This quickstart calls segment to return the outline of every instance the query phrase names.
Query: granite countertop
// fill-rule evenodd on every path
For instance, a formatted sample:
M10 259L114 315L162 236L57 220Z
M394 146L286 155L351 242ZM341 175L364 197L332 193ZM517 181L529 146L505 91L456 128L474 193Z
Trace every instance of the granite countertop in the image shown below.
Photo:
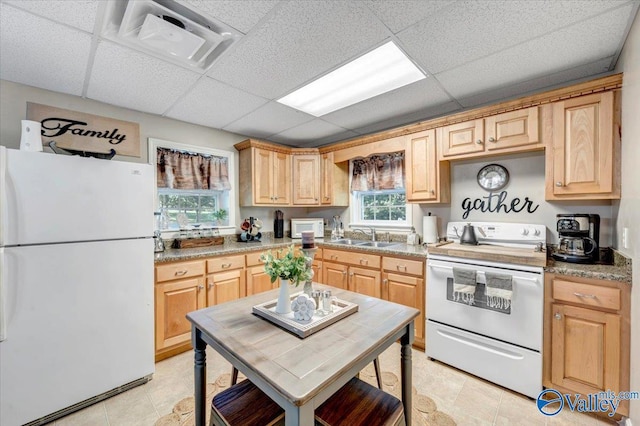
M178 249L167 248L164 252L155 254L155 263L162 263L175 261L196 259L214 256L246 253L254 251L283 248L293 244L302 244L300 239L264 237L260 242L238 242L233 239L226 239L223 245L194 248ZM316 238L315 243L320 248L325 248L355 250L380 254L408 256L426 258L427 250L421 246L410 246L404 243L394 242L394 246L382 247L373 247L351 246L341 244L337 244L328 239L324 240Z
M615 281L632 285L632 263L630 259L613 249L613 265L609 265L597 264L593 265L583 264L577 264L558 261L550 257L547 260L547 264L544 272L579 277Z
M167 248L164 252L155 254L155 263L160 263L205 258L213 256L237 254L273 249L283 248L293 244L301 244L301 239L281 238L277 239L270 236L265 237L259 242L235 242L235 236L229 236L223 245L196 248L178 249ZM557 261L548 256L544 272L579 277L616 281L631 284L632 282L631 260L613 249L614 265L604 265L600 264L594 265L576 264ZM345 250L356 250L373 254L417 257L423 259L427 257L428 250L433 250L433 247L426 248L421 245L415 246L396 241L393 246L383 247L373 247L353 246L335 243L328 239L315 239L316 245L320 248L325 248Z

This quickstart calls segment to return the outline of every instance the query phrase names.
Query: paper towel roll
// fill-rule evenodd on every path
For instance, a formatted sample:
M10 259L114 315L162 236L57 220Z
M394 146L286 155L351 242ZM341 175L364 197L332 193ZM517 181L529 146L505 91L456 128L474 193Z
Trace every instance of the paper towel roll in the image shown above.
M423 216L423 243L437 243L438 239L437 216Z

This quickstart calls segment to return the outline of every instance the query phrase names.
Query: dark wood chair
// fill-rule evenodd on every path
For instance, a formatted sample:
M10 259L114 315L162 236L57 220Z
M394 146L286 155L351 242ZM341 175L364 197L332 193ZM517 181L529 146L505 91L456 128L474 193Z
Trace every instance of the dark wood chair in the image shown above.
M231 386L227 389L214 396L211 406L211 413L210 426L271 426L279 423L284 417L284 409L277 405L274 401L261 391L250 380L244 380L239 383Z
M397 398L357 378L353 378L335 394L315 410L316 425L329 426L405 426L405 417L402 402Z
M327 426L405 426L405 420L403 406L400 400L389 394L357 378L353 378L335 394L322 404L315 412L316 425ZM212 402L210 426L264 426L283 425L285 411L248 380L244 380L239 383L214 396Z

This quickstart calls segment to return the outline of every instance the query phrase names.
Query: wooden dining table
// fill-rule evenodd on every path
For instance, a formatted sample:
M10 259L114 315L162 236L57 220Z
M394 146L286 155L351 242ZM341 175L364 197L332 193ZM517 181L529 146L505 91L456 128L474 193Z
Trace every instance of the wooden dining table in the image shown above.
M277 289L188 313L186 318L192 323L192 342L194 350L195 402L195 425L205 426L206 410L210 410L210 401L206 401L206 345L210 346L221 355L285 410L285 426L314 425L314 410L395 342L400 340L402 401L407 425L411 425L412 389L412 357L411 346L414 339L414 319L420 314L417 309L337 288L314 283L314 289L330 289L335 297L358 305L358 311L302 339L252 312L253 306L277 299Z

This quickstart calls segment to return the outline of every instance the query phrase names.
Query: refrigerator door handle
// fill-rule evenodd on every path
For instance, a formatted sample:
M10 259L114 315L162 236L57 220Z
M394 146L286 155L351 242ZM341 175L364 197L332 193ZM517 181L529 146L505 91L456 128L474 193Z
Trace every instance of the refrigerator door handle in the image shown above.
M0 247L4 246L4 239L5 241L4 231L7 225L5 222L7 214L4 210L8 208L7 205L7 200L6 187L7 183L6 168L6 147L0 145Z
M4 248L0 246L0 343L6 339L7 317L7 309L8 311L7 302L8 304L7 295L7 291L6 287L8 284L8 274L7 269L5 266L5 257Z

